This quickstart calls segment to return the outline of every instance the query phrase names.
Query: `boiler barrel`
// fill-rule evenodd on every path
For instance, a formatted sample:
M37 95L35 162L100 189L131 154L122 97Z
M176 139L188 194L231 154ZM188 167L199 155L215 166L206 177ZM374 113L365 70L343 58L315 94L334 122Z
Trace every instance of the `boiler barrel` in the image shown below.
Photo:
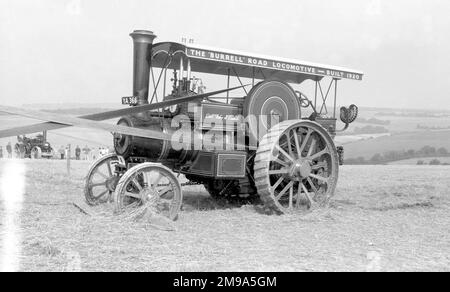
M171 141L167 141L156 139L152 139L126 135L116 134L114 136L114 145L116 153L126 158L133 157L145 157L155 162L174 161L182 161L186 159L190 159L196 152L183 149L176 149L172 146ZM171 119L167 119L156 117L143 117L143 115L135 115L133 116L127 116L123 117L119 120L118 125L151 130L165 133L171 135L178 130L171 127Z

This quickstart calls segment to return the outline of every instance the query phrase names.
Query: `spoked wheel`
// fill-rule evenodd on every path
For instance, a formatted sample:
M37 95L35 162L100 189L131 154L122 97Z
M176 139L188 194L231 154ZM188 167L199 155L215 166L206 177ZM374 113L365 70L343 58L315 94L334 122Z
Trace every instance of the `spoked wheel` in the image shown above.
M42 151L40 147L36 146L32 148L31 153L31 159L41 159L42 157Z
M118 184L114 196L116 214L127 213L133 214L138 208L149 208L151 212L164 216L172 220L176 220L182 204L182 193L181 186L177 178L170 169L162 165L151 163L142 163L130 169L123 175Z
M326 204L334 194L338 177L338 155L333 141L326 130L313 121L284 121L273 128L263 138L260 143L255 160L255 180L259 195L266 206L278 213L292 213L298 210Z
M112 195L115 190L120 177L116 175L113 168L113 165L116 161L118 164L119 159L118 155L114 154L109 154L98 159L91 167L88 173L86 180L84 192L85 192L85 198L88 204L92 206L97 205L101 203L106 203L112 199Z

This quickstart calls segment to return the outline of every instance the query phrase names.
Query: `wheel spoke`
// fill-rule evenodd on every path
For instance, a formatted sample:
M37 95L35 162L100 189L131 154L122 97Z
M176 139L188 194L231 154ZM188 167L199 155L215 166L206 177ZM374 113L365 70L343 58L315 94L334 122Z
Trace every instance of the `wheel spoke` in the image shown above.
M109 161L105 164L107 164L108 172L110 177L113 176L112 169L111 168L110 161Z
M308 177L307 180L313 190L315 194L318 194L318 191L316 187L312 181L311 178Z
M325 149L311 156L310 154L307 158L307 159L311 161L312 161L318 158L327 153L328 153L328 151L326 147Z
M106 194L110 192L107 190L106 190L102 192L98 195L93 197L96 199L98 199L102 197Z
M307 157L311 156L316 146L317 142L318 141L314 138L313 138L308 151L307 156Z
M91 189L95 187L101 186L105 186L106 185L106 181L102 182L95 183L91 182L89 185L90 190Z
M318 175L312 174L309 175L309 176L316 179L326 183L328 184L329 180L329 179Z
M141 200L142 199L140 195L138 194L137 194L130 192L126 191L125 193L124 191L124 195L128 197L130 197Z
M299 160L301 157L301 150L299 141L298 137L298 133L295 128L294 130L293 128L294 134L294 138L297 152Z
M281 169L277 170L269 170L269 175L273 175L286 174L288 173L288 170L286 169Z
M142 187L138 182L136 179L136 177L133 177L131 181L138 189L140 191L142 191L143 188Z
M305 138L304 139L301 146L299 151L300 155L301 155L301 154L305 148L310 137L312 133L312 130L310 129L309 128Z
M292 185L290 189L289 200L289 209L292 210L293 208L293 187Z
M170 186L166 186L165 188L158 191L159 196L161 197L163 196L171 190L172 190L172 186L168 185Z
M317 163L318 164L312 166L311 169L313 170L317 170L322 168L326 168L327 164L324 162L321 162Z
M278 158L274 157L273 159L272 157L272 162L275 162L285 167L286 167L290 166L285 162L281 160Z
M279 145L275 145L276 150L277 150L281 153L292 162L295 162L295 159L291 157L288 153L285 153L287 152L283 150Z
M290 131L286 132L286 135L285 135L287 139L287 142L288 152L291 157L293 157L292 145L291 142Z
M302 183L300 182L298 186L297 195L296 204L296 208L299 208L300 206L301 199L301 195L302 187L301 188Z
M314 204L315 206L315 202L311 197L307 189L303 183L302 182L301 186L305 194L305 195L310 203L311 208Z
M287 186L286 184L286 187L280 192L276 198L277 202L293 185L295 183L291 181Z
M284 177L281 177L272 187L273 192L275 192L276 188L284 181Z

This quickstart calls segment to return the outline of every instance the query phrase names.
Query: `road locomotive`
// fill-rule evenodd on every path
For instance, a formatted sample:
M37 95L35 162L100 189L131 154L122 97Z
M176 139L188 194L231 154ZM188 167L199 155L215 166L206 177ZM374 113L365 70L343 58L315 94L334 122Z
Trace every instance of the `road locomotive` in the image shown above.
M88 203L94 205L113 199L117 212L128 212L145 204L150 204L170 219L176 219L183 203L182 185L194 183L203 185L214 199L232 202L261 202L269 209L278 214L295 212L326 204L333 195L337 184L339 167L343 160L343 148L335 146L334 139L337 132L345 130L357 117L357 106L341 107L338 114L344 129L337 129L336 97L338 81L345 79L362 80L363 74L355 70L288 59L208 47L186 42L168 42L154 43L156 36L152 31L138 30L130 34L134 47L133 96L122 97L122 103L131 106L129 113L119 119L117 126L149 130L156 135L152 138L114 133L115 153L101 158L93 164L86 179L85 196ZM204 82L193 74L211 76L212 83L225 79L226 89L206 94ZM311 83L315 94L312 100L293 86ZM187 180L182 184L178 179L184 176ZM240 86L230 87L232 80ZM327 104L330 99L333 104L333 109Z
M117 213L134 214L140 210L149 208L171 219L176 219L181 209L183 198L182 186L193 184L203 185L213 198L221 202L244 203L263 203L268 212L280 214L298 212L327 204L334 193L338 178L339 167L343 160L343 148L334 144L335 133L344 131L357 118L358 108L354 105L342 107L337 114L337 83L342 80L362 80L363 73L355 70L289 59L202 46L189 42L166 42L154 43L156 36L151 31L137 30L130 34L133 40L133 95L121 98L125 108L76 117L29 109L0 105L0 112L41 120L40 123L0 130L0 138L54 130L71 126L112 132L115 153L102 157L92 165L87 175L84 191L87 204L94 205L113 200ZM313 99L309 98L296 87L309 85ZM207 92L203 78L208 78L208 86L224 88ZM118 118L117 124L102 122ZM343 124L337 129L337 115Z
M54 155L54 150L50 144L47 140L46 131L42 134L38 134L35 138L29 138L24 135L22 136L18 136L17 139L18 142L15 144L14 149L17 158L24 158L39 159L44 158L51 159Z

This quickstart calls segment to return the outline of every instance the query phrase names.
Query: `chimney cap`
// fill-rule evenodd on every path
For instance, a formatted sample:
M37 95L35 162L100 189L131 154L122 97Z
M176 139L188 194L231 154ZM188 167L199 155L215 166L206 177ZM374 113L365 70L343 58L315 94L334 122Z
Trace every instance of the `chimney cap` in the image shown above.
M129 35L136 41L148 43L152 43L156 36L152 31L144 30L135 30Z

